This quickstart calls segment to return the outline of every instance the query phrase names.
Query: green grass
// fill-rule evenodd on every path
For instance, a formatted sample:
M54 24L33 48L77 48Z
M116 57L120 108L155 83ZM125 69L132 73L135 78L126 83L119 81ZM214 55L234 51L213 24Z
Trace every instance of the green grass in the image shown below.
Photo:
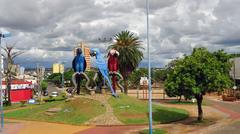
M148 104L146 101L142 101L135 99L135 98L124 95L120 95L120 98L116 99L114 98L110 98L109 101L110 105L113 107L115 116L121 121L125 124L147 124L148 122ZM184 119L188 117L188 112L184 110L180 109L163 107L161 106L153 105L153 123L167 123L179 120Z
M10 110L18 108L22 107L21 106L21 104L19 103L14 103L10 106L4 106L3 109L6 110ZM25 105L26 107L26 104Z
M69 102L61 101L57 101L45 103L36 107L30 108L31 107L24 109L18 110L11 112L6 113L5 116L7 118L11 118L28 120L43 121L49 122L64 123L68 124L79 125L87 121L92 118L97 116L105 112L106 109L99 102L92 100L83 98L79 98ZM49 108L62 108L62 110L53 115L47 115L46 112Z
M179 102L178 100L172 100L165 103L171 104L175 104L184 105L197 105L197 102L187 101L183 100ZM205 100L203 100L202 105L207 105Z
M161 129L157 129L159 128L155 129L152 130L153 134L166 134L167 132L165 130ZM144 129L146 130L141 131L140 134L149 134L149 129Z
M197 102L194 103L190 101L180 101L180 102L176 100L172 100L174 101L165 102L171 104L186 104L195 105L196 103Z

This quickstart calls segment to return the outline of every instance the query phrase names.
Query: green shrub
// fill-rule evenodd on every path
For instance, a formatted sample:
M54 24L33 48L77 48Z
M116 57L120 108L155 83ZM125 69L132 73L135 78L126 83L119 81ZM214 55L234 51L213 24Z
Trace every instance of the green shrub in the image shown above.
M50 102L57 101L61 101L66 99L66 95L64 98L61 94L60 96L54 97L50 96L46 98L42 99L46 102Z
M67 96L65 92L62 92L61 95L62 98L66 98L66 96Z
M240 99L240 92L236 92L236 98L239 99Z
M46 81L41 81L40 85L43 91L46 90L47 90L48 84Z

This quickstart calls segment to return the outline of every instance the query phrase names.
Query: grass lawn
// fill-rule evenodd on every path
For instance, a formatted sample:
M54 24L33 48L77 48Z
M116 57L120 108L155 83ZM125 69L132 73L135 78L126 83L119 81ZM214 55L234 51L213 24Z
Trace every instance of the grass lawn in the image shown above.
M92 100L84 98L78 98L74 100L69 102L61 101L56 101L45 103L36 107L31 107L24 109L22 109L6 113L5 116L7 118L21 119L28 120L42 121L53 122L70 124L77 125L81 124L87 121L92 118L97 116L105 112L106 109L99 102ZM61 108L61 110L60 111L55 113L55 114L50 115L46 113L46 109L47 110L51 108Z
M159 128L155 129L152 130L153 134L166 134L167 132L165 130L161 129L157 129ZM140 134L149 134L149 130L148 129L146 129L142 131L141 130Z
M19 103L14 103L10 106L4 106L3 109L5 110L9 110L19 108L21 107L21 104Z
M197 105L197 102L187 101L183 100L179 102L178 100L170 100L172 101L168 101L164 103L173 104L177 104L182 105L180 104L185 105ZM204 100L203 99L202 105L206 105L206 101Z
M176 100L171 100L173 101L169 101L165 103L174 104L185 104L183 105L187 104L191 104L190 105L194 104L195 106L196 102L194 103L190 101L180 101L180 102Z
M112 97L109 100L110 105L113 107L115 116L121 121L125 124L147 124L148 122L148 103L145 101L138 100L132 97L130 97L126 95L120 95L120 98L116 99ZM175 108L170 108L154 105L153 106L153 123L166 123L175 121L187 118L188 116L188 112L184 110Z

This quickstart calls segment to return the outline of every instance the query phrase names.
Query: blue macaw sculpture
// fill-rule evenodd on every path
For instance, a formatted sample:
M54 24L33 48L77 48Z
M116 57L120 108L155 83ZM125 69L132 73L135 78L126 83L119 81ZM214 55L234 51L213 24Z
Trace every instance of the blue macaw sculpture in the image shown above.
M82 53L82 51L79 47L77 50L77 54L74 58L72 62L72 67L74 71L75 72L79 72L77 73L84 72L86 69L86 62L85 58Z
M101 54L99 49L97 48L92 48L90 51L90 55L93 56L97 57L96 58L96 64L99 70L102 75L107 81L109 86L112 93L112 96L117 97L118 97L114 90L113 89L113 88L108 75L109 75L108 68L105 60L104 59L103 55Z
M85 58L82 53L82 51L79 47L77 50L77 54L74 58L72 62L72 67L75 73L74 73L72 77L73 77L73 82L77 91L77 94L80 94L80 83L83 78L82 76L82 74L85 78L86 76L84 72L86 69L86 62Z

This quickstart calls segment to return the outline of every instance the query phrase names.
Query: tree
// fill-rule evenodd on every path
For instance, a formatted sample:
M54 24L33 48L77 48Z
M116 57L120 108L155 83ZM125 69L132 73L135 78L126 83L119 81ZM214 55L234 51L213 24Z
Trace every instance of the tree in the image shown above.
M40 82L41 90L43 91L47 90L48 84L48 82L43 80Z
M23 53L20 51L14 51L14 47L12 46L5 46L7 47L3 47L4 52L3 52L2 56L5 58L6 62L6 69L4 73L5 73L6 81L7 92L8 98L7 105L11 105L11 93L10 95L11 87L11 81L13 76L17 74L13 71L14 59L15 58L21 54ZM5 95L6 97L6 92Z
M178 59L173 67L173 71L169 73L165 83L166 91L169 96L184 95L184 97L195 97L197 101L198 109L198 120L203 120L203 115L202 104L203 96L208 92L213 92L221 90L225 88L231 87L233 83L230 77L229 72L231 68L231 64L229 61L230 56L225 53L221 50L216 52L211 53L205 48L195 48L190 56L186 56L182 59Z
M159 81L165 81L167 77L168 70L166 69L157 69L159 70L155 70L153 76L154 80L158 82Z
M113 49L112 48L116 50L120 53L119 58L119 70L122 76L123 76L124 82L125 93L127 94L128 90L127 91L128 83L128 78L129 74L137 68L140 62L143 58L143 54L141 50L142 49L144 49L141 46L141 42L138 37L134 35L135 34L129 31L121 31L121 32L115 35L114 36L115 43L109 47L109 49Z
M135 87L139 85L141 77L146 77L148 73L148 70L145 68L139 68L135 70L130 74L132 75L129 75L128 79L130 83L130 85Z

